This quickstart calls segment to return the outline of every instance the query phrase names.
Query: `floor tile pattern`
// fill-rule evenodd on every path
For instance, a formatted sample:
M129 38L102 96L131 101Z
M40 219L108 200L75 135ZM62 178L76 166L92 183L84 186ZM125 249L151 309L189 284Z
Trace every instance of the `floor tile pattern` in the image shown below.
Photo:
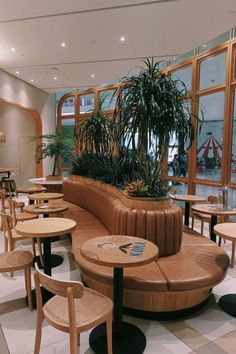
M148 354L186 354L190 353L205 354L236 354L236 319L223 312L218 305L219 298L223 295L229 293L236 293L236 267L229 270L227 276L224 281L213 289L213 294L210 299L208 304L199 312L191 316L177 320L165 321L156 321L134 318L125 316L125 319L138 326L145 332L147 339L147 345L145 351ZM25 299L24 277L22 272L15 272L11 279L8 274L0 274L0 354L33 354L36 317L36 311L30 312L26 306ZM58 278L63 279L80 280L80 273L78 267L74 263L70 254L70 249L71 245L68 239L64 238L52 243L53 251L64 256L64 262L58 267L53 269L53 275ZM53 328L44 322L42 339L41 354L64 354L69 353L69 346L68 335ZM93 352L89 347L88 340L89 332L86 332L81 335L81 344L78 348L78 354L92 354ZM31 243L28 239L18 243L17 248L24 249L31 249ZM222 245L229 255L231 251L231 244L227 243ZM0 233L0 250L3 250L3 240L2 233ZM206 238L210 234L206 223L204 231ZM199 231L200 223L195 220L195 229Z

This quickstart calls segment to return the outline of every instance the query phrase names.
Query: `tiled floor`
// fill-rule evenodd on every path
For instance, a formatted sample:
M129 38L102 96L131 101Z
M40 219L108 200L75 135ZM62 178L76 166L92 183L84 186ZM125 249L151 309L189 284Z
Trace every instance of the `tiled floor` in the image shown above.
M218 303L219 298L224 294L231 293L236 293L236 266L235 269L229 269L226 279L220 284L213 289L213 293L207 306L199 312L190 317L179 320L163 321L156 321L139 319L125 316L126 320L135 324L145 332L147 339L147 344L145 353L150 354L186 354L190 353L207 354L221 354L225 353L236 354L236 319L225 313L219 308ZM5 274L0 274L0 354L33 354L36 315L36 311L30 312L26 306L24 298L25 294L23 272L16 272L12 278ZM65 354L69 353L69 346L68 335L53 328L45 322L43 329L41 354ZM70 256L70 242L66 239L53 243L53 251L64 256L64 261L62 265L53 269L53 275L62 279L80 279L80 275L79 270L73 262ZM92 354L88 344L88 332L81 334L81 344L78 348L78 353L83 354ZM27 248L31 249L31 242L26 240L18 245L19 248ZM232 245L228 244L222 246L230 253ZM2 236L0 239L0 250L4 249L3 248ZM204 233L208 234L207 225Z

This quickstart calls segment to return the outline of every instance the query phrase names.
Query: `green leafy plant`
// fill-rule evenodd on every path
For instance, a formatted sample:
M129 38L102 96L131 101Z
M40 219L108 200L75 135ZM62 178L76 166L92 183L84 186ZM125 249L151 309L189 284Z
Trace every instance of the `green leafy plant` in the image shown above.
M80 140L81 155L74 160L74 173L98 179L125 188L125 192L133 196L137 196L157 198L162 198L167 195L169 188L168 182L162 180L161 172L170 142L174 138L177 142L178 148L181 152L186 144L191 145L194 135L194 130L192 122L193 117L191 113L191 98L183 82L179 80L175 80L160 71L157 63L147 58L144 62L145 66L137 75L123 78L119 94L115 93L113 97L117 96L116 106L112 119L102 111L102 97L96 111L92 112L92 117L82 124L77 135Z
M91 117L83 122L76 131L76 135L80 143L80 152L93 152L97 154L109 154L113 152L114 148L114 135L113 137L114 126L113 122L110 117L105 114L102 109L103 104L106 99L107 95L103 95L99 97L98 108L91 113Z
M57 164L59 157L66 160L70 159L72 157L74 150L74 139L69 136L56 133L58 134L47 134L39 136L34 137L30 140L36 141L34 140L42 139L42 144L39 145L36 150L36 162L38 163L43 159L47 157L54 158L52 175L56 175L56 170Z

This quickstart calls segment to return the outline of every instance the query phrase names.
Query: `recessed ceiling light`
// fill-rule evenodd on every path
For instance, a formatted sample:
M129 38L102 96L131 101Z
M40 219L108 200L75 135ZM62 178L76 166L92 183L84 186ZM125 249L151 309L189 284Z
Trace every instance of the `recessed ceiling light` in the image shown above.
M120 39L121 42L124 42L125 41L125 37L123 35Z
M66 45L65 41L64 43L63 41L61 44L62 47L65 47Z
M206 46L206 44L203 44L202 47L205 48Z
M13 47L12 49L11 47L11 51L14 52L17 50Z
M95 76L95 74L91 74L91 77L94 78Z
M16 71L17 76L19 73L19 71Z
M54 80L57 80L57 77L55 75Z
M34 82L34 79L29 80L32 82Z

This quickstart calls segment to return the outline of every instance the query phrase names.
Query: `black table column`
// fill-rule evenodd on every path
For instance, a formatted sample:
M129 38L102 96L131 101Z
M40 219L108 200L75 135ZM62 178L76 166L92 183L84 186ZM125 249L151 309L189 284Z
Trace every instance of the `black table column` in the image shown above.
M114 303L113 318L113 354L140 354L144 352L146 345L146 338L143 332L137 327L130 323L124 322L122 321L123 309L123 268L114 268L113 289L113 299ZM89 342L91 347L96 354L107 354L107 345L106 328L105 323L96 327L91 333L89 338Z
M215 242L216 242L216 236L214 232L214 227L217 223L217 215L211 215L211 219L210 230L210 239Z

